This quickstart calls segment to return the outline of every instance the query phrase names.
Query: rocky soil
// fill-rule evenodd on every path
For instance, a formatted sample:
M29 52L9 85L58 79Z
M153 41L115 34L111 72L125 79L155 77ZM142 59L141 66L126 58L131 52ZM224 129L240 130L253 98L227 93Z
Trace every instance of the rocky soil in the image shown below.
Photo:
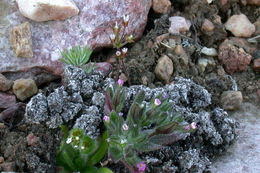
M82 13L64 21L51 21L44 23L37 23L22 17L14 1L2 0L0 4L0 59L3 60L0 66L0 120L0 171L35 172L57 172L55 156L62 134L59 128L60 124L67 124L70 128L77 127L84 129L86 133L93 138L103 132L102 116L103 118L104 92L107 86L112 85L118 76L126 82L127 101L124 110L125 114L133 98L140 90L145 90L147 101L159 94L167 94L176 112L181 113L188 122L198 122L198 130L185 139L158 151L140 154L143 160L149 165L147 171L153 173L157 172L168 173L204 172L221 173L260 173L259 161L260 155L259 135L260 103L260 51L259 47L260 21L260 7L259 1L249 0L147 0L140 2L136 0L131 0L123 5L118 0L111 3L107 1L101 2L93 0L91 12L81 0L75 0L76 5ZM125 71L118 71L115 56L115 50L103 47L111 44L106 34L98 35L105 30L109 32L116 21L119 21L126 8L130 16L130 27L128 32L133 34L140 40L128 45L128 52L124 62L126 67ZM70 66L63 66L57 59L57 50L73 46L79 44L87 44L96 49L91 59L92 62L98 62L98 68L90 74L85 74L82 69ZM17 58L8 42L10 29L29 20L32 32L32 49L34 54L33 58ZM117 173L123 173L128 171L121 165L109 162L107 166ZM96 13L100 14L100 18L88 23L81 21ZM86 28L94 32L87 33ZM46 36L46 42L40 39ZM103 18L109 13L110 17ZM62 39L66 39L64 45Z

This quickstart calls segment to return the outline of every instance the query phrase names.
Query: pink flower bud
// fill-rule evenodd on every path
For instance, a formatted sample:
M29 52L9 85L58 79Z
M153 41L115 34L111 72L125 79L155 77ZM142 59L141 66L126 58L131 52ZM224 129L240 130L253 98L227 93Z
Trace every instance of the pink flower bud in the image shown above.
M119 84L117 85L123 86L124 82L122 79L118 79L117 83Z
M108 116L104 116L103 119L105 122L109 122L110 121L110 117Z
M123 130L127 131L129 128L127 124L123 124L122 126Z
M184 129L188 131L189 129L190 131L190 125L186 125L185 127L184 125Z
M154 101L154 104L157 106L159 106L161 103L160 99L156 98Z

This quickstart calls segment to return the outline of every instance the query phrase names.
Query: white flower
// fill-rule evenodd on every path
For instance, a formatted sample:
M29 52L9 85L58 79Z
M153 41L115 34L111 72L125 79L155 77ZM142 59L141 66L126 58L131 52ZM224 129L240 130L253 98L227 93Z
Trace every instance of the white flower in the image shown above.
M125 139L121 139L120 142L120 144L124 144L128 141Z
M68 144L72 142L72 138L68 138L66 141L67 145Z
M124 23L128 23L129 19L129 15L123 15L123 19Z
M78 145L75 145L74 148L78 148Z
M121 56L121 51L116 51L116 56L119 56L117 57Z
M77 135L75 139L78 140L79 140L79 137Z
M128 48L123 48L122 51L123 54L126 54L128 50Z
M112 41L115 40L116 36L114 33L110 35L110 37Z
M80 148L83 150L86 148L83 146Z
M123 130L127 131L129 128L127 124L123 124L122 126Z
M119 26L117 22L116 23L114 27L115 30L118 30L119 28Z
M131 34L129 37L128 35L128 39L131 39L129 40L133 39L133 35Z

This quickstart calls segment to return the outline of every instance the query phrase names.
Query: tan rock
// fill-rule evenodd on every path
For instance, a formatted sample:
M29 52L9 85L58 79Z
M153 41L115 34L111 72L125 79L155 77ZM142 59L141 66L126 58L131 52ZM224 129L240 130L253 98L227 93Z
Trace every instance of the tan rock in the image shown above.
M153 9L156 13L165 14L168 12L169 12L169 11L171 7L171 2L168 0L153 0L153 4L152 7Z
M13 81L9 80L3 75L0 73L0 91L8 91L12 86L13 85Z
M4 162L4 158L0 156L0 164Z
M256 28L256 30L254 34L255 36L260 35L260 16L258 19L254 24ZM260 3L260 0L259 1Z
M22 24L17 26L12 29L11 30L9 34L9 41L13 48L13 50L17 57L20 57L29 58L33 57L32 44L31 32L30 25L28 22L26 22Z
M214 25L210 20L206 19L205 19L202 25L202 30L208 32L210 32L214 30L215 26Z
M173 74L173 64L172 60L167 56L165 55L160 58L159 59L157 64L155 68L155 74L157 78L165 82L165 83L169 83L171 75Z
M253 67L254 71L259 72L260 72L260 58L256 58L258 59L255 59L253 63Z
M38 89L34 80L30 79L19 79L15 81L14 80L13 91L17 98L21 100L22 101L23 101L37 93Z
M234 15L229 18L225 25L225 28L230 31L233 32L231 33L237 37L249 37L254 33L256 29L254 25L248 20L247 16L243 15L245 14L242 14L238 15Z
M247 3L251 5L255 5L260 6L260 0L247 0Z
M80 12L78 8L73 1L69 0L16 0L17 3L20 11L24 16L32 20L40 22L44 21L55 20L64 20L71 17L76 15Z
M221 100L220 101L222 105L222 107L226 110L235 110L239 108L243 101L243 97L241 92L239 91L224 91L221 96Z

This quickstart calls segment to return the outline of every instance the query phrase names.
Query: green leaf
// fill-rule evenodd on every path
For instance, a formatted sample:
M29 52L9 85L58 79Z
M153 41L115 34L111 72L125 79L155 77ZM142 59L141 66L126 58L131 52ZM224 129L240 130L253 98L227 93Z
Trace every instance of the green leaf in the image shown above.
M109 149L108 148L109 155L111 155L113 160L116 162L118 162L122 157L123 159L123 152L121 148L122 147L117 146L119 145L110 144Z
M104 168L100 168L95 172L98 173L113 173L113 171L107 168L103 167Z
M90 48L86 47L83 47L77 46L68 50L61 52L61 54L63 58L60 59L61 62L71 65L78 66L82 66L86 64L89 60L92 53L92 50Z
M82 140L81 138L81 141L80 146L85 148L81 150L84 154L88 154L92 152L93 152L93 151L95 148L95 142L90 137L86 136L84 136Z
M99 162L101 162L99 161L103 158L107 151L108 145L107 141L108 135L107 131L106 133L105 131L102 136L102 137L101 141L97 142L99 143L99 147L98 148L93 155L90 156L88 163L88 165L94 165Z

